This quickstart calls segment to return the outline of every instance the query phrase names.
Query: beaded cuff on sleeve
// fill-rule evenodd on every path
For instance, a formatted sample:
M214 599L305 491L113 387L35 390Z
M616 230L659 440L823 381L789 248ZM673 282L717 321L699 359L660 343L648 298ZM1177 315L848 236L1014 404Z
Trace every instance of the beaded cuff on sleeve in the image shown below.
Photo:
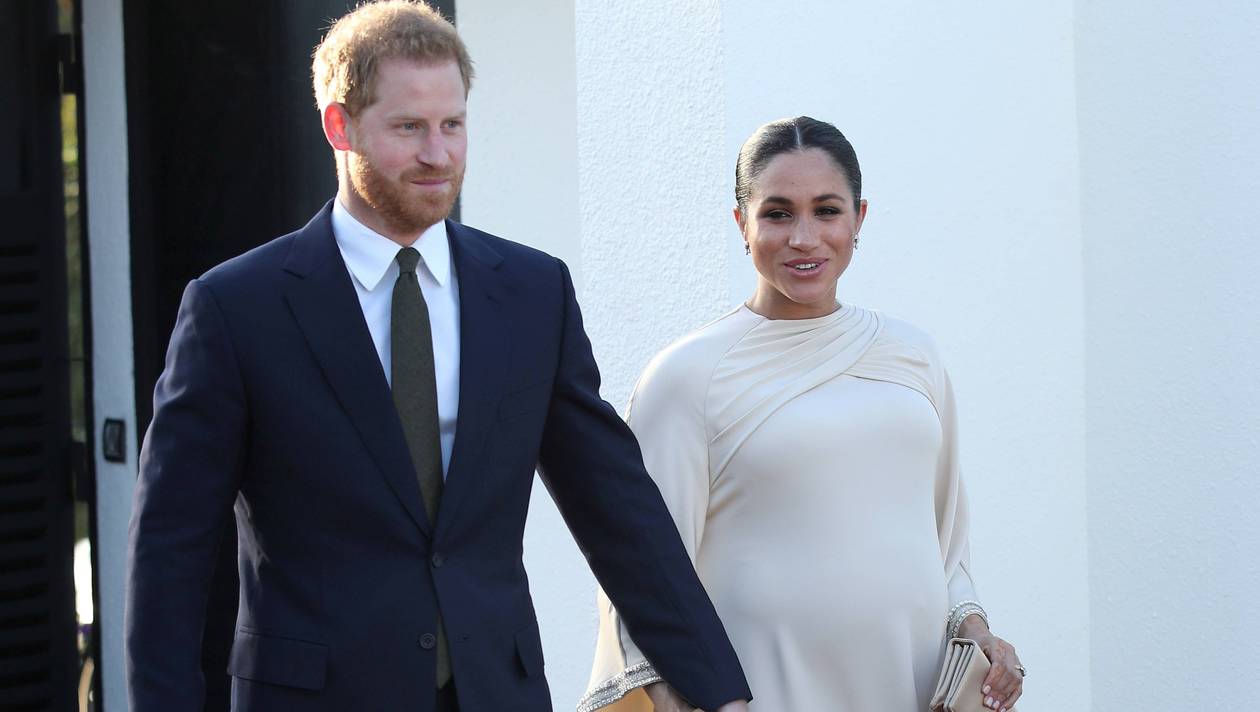
M620 674L605 681L582 698L577 707L577 712L593 712L617 701L636 688L643 687L663 680L649 661L643 661L626 669Z
M958 603L952 608L946 618L947 628L947 638L955 638L962 623L970 615L977 615L988 625L989 623L986 612L978 602L973 600L966 600Z

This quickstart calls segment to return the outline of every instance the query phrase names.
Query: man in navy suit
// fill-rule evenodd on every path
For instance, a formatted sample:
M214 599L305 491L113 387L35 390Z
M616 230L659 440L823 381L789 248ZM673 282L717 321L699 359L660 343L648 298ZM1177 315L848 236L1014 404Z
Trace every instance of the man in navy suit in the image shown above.
M334 25L315 54L315 85L326 134L338 161L339 194L303 228L216 267L187 286L155 397L154 417L143 446L132 526L125 630L131 712L193 712L203 705L200 640L216 544L234 509L239 540L240 612L230 663L236 711L461 710L471 712L551 710L537 625L522 560L522 535L536 466L595 573L663 678L650 692L660 707L744 710L749 691L738 661L626 426L598 395L599 379L566 266L553 257L445 219L460 189L465 163L465 102L473 70L454 28L424 4L394 0L363 6Z

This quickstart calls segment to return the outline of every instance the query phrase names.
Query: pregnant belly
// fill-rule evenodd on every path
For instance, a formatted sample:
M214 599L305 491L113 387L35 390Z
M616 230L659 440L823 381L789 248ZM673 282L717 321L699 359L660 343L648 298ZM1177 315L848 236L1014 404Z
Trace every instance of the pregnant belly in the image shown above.
M735 626L791 638L809 647L813 644L836 644L837 640L887 645L890 635L907 642L914 648L939 647L948 605L946 585L936 539L884 533L866 536L863 541L837 542L801 542L794 546L781 542L748 543L725 552L716 547L702 553L699 570L723 620Z

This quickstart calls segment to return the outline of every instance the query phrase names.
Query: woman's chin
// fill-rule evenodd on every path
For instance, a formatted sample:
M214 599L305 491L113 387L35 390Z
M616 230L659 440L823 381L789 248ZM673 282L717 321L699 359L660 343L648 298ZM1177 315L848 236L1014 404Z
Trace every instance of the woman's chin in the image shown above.
M785 291L784 295L798 308L810 310L820 310L831 311L835 301L835 291L824 289L794 289Z

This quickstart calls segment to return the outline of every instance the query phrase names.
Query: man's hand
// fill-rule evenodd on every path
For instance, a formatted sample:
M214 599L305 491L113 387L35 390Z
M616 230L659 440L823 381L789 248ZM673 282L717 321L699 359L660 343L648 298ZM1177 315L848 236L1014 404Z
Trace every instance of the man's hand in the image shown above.
M656 712L704 712L688 704L675 690L663 681L650 684L645 687L645 692L652 703ZM745 700L739 700L725 704L714 712L747 712L748 708Z
M671 687L666 683L661 681L647 685L644 690L651 701L656 712L693 712L694 708L689 704Z

